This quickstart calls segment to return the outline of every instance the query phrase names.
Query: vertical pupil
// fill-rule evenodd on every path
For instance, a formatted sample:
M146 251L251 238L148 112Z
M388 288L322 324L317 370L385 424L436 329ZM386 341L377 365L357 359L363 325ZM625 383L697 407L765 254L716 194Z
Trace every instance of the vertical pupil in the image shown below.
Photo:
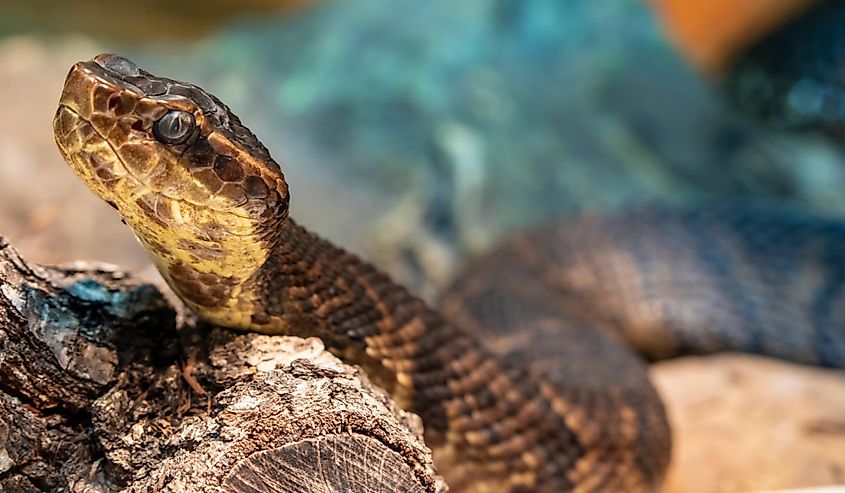
M187 112L174 110L164 115L155 125L153 130L156 138L166 143L174 144L181 143L185 138L189 136L194 125L193 115Z
M169 130L169 134L173 137L178 137L181 133L183 125L182 124L182 120L181 115L177 114L171 113L169 120L170 126Z

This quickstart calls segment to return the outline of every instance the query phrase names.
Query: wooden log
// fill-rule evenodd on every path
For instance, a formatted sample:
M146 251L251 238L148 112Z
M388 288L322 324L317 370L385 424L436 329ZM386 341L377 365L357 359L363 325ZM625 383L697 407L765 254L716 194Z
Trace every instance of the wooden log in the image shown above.
M183 309L168 302L158 289L112 268L84 263L53 269L28 263L0 236L0 492L66 491L79 492L131 491L241 492L443 492L448 488L434 470L430 452L422 440L422 425L418 417L398 409L383 390L372 385L363 373L327 353L319 340L246 334L198 325Z

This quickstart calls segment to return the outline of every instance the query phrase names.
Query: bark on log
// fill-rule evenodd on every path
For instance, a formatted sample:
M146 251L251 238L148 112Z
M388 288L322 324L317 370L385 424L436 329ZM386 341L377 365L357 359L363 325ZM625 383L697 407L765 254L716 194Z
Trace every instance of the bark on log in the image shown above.
M382 390L372 385L363 373L325 352L319 340L245 334L199 326L182 310L167 301L158 289L111 268L86 264L51 269L28 263L0 236L0 492L66 491L75 492L145 491L235 492L443 492L447 487L434 470L430 452L423 442L420 418L397 408Z

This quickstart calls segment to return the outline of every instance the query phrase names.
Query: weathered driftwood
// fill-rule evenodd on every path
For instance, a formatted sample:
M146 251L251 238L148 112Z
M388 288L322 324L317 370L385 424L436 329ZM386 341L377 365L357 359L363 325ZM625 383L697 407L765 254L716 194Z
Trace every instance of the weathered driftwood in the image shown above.
M0 236L0 492L61 491L86 492L133 491L436 492L447 488L434 471L430 453L423 443L419 418L396 408L384 392L370 384L363 374L324 351L320 340L262 336L200 327L174 309L157 289L109 268L81 264L62 268L45 268L27 262Z

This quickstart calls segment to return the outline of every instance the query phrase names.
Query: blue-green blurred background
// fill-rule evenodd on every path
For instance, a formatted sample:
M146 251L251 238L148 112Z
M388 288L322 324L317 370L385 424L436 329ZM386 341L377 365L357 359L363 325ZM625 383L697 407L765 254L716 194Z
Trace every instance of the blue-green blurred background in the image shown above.
M651 9L638 0L449 1L365 0L291 4L280 0L131 1L0 2L0 100L4 116L0 129L0 230L39 259L98 258L141 269L147 262L118 221L75 183L50 142L50 119L64 73L72 62L103 52L123 53L154 73L195 82L221 97L264 140L284 169L292 187L294 216L318 231L375 259L404 281L429 294L446 279L464 255L487 247L505 232L576 210L618 208L641 202L692 202L721 197L748 197L789 201L845 215L845 163L833 137L813 132L796 133L769 128L735 110L716 84L697 73L673 47Z

